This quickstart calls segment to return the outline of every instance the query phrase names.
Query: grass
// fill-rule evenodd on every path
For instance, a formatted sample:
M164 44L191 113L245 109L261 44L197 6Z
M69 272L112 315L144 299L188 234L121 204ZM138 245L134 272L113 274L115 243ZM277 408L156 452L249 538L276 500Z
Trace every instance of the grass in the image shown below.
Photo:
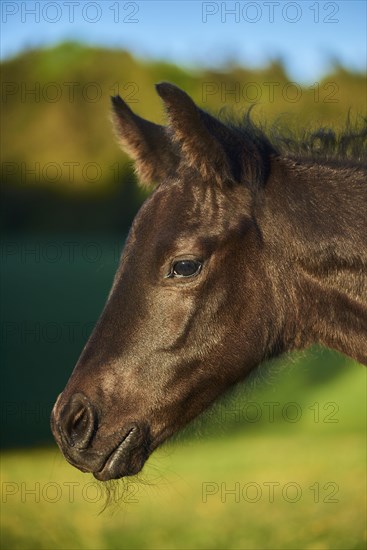
M88 474L83 474L67 464L56 448L4 452L2 456L2 521L1 544L3 549L74 549L270 549L319 549L363 549L366 542L365 524L366 508L365 492L366 476L365 429L366 425L365 372L360 366L354 365L326 385L314 388L302 405L303 415L299 422L283 422L257 430L247 430L244 424L240 430L226 434L224 426L220 437L210 436L170 443L152 456L140 476L116 484L111 490L112 504L101 514L105 499L105 489ZM308 403L320 403L338 403L337 422L325 422L325 417L315 420L314 409L308 409ZM297 401L296 393L288 401Z

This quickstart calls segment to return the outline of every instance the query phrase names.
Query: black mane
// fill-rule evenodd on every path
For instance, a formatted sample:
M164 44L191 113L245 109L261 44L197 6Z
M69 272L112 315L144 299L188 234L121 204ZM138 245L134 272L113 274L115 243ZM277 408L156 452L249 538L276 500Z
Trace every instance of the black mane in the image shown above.
M264 159L270 154L291 158L296 161L306 161L316 163L332 163L347 167L354 166L367 169L367 117L359 116L353 123L348 115L344 128L339 131L326 127L311 129L294 130L284 124L281 118L268 127L264 125L255 123L252 118L250 109L240 122L231 118L224 121L233 130L239 132L244 140L256 146Z

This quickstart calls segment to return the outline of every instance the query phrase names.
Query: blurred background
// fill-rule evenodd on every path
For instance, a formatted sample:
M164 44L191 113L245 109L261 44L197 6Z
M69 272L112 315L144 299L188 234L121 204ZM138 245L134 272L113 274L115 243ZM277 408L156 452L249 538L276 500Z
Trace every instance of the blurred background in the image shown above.
M112 134L109 116L111 95L120 94L139 115L163 124L162 108L153 85L166 79L185 89L202 108L217 112L224 108L242 115L254 103L253 118L270 124L278 118L295 129L325 126L342 129L348 116L353 120L366 113L366 3L357 1L325 2L186 2L174 1L104 2L1 2L1 75L2 97L1 138L1 252L2 266L1 289L1 464L2 482L1 544L4 549L232 548L265 549L357 549L365 547L366 425L366 368L336 353L318 347L262 367L259 372L154 455L139 476L109 487L112 504L99 516L107 497L105 487L68 465L55 446L49 427L49 415L56 397L63 388L105 302L130 223L148 193L138 187L130 160L120 152Z

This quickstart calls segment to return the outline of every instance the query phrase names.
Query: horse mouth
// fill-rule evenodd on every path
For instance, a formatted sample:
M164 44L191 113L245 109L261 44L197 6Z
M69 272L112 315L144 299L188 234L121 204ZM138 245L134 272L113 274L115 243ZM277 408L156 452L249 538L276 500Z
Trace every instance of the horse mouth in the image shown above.
M100 481L106 481L136 474L141 470L146 460L148 454L142 444L140 431L137 426L133 426L125 436L112 450L106 457L104 464L98 471L93 472L94 477Z
M60 449L68 462L83 472L92 473L97 480L106 481L134 475L140 471L152 450L150 428L148 424L143 422L130 422L124 425L118 431L101 435L101 431L97 427L97 415L94 407L86 397L77 395L73 402L68 405L69 409L59 411L54 409L51 415L51 428Z

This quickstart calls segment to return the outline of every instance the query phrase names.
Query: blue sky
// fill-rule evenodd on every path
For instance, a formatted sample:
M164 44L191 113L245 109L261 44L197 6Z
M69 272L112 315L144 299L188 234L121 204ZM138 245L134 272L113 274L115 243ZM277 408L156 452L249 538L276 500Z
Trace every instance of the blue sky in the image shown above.
M366 69L366 4L365 0L317 1L300 0L295 2L285 0L253 1L206 1L190 0L182 1L160 0L131 1L101 0L95 2L86 0L28 1L11 1L3 0L1 4L1 59L12 56L30 47L52 45L64 40L76 40L95 45L124 48L141 57L166 60L189 66L207 66L220 69L230 61L253 67L263 66L270 59L282 59L292 79L302 82L311 82L319 78L335 60L350 68L362 71Z

